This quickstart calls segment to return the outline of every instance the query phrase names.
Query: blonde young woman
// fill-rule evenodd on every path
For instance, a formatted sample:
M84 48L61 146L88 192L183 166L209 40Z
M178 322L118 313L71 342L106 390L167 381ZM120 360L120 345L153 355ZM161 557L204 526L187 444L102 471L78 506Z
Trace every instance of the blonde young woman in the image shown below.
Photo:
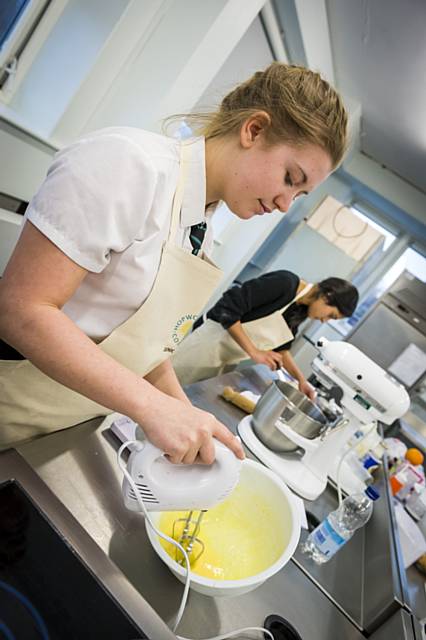
M316 188L340 163L346 146L347 115L339 95L317 74L302 67L274 63L239 86L225 97L219 109L201 122L200 137L183 143L135 128L108 128L85 136L56 155L45 180L27 208L23 230L0 284L0 332L3 348L0 365L0 449L115 411L128 415L141 425L147 437L175 462L192 463L198 454L205 463L214 461L214 437L225 443L240 457L245 456L240 443L216 417L192 406L181 388L169 359L175 347L176 328L182 316L196 317L219 282L220 272L203 258L209 242L209 219L220 200L225 202L235 215L245 220L278 209L285 213L295 198Z

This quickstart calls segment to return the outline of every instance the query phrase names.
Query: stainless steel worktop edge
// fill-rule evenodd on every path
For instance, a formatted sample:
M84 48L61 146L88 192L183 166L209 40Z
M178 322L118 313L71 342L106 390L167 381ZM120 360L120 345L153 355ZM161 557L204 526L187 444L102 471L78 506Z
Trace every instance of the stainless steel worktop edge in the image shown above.
M16 450L10 449L0 453L0 483L12 480L17 481L58 532L79 556L83 562L98 579L119 605L143 632L150 638L154 640L175 640L176 636L167 626L155 611L129 582L123 574L82 527L76 519L32 468Z

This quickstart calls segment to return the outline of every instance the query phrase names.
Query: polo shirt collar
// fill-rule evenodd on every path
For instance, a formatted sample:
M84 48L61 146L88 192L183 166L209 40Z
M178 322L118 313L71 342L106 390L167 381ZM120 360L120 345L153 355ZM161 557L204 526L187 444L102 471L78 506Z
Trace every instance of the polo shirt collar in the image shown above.
M182 144L186 144L191 145L191 151L181 210L180 223L181 228L189 227L206 220L206 214L205 210L206 202L206 180L205 157L205 140L203 136L182 141ZM211 208L209 206L209 214Z

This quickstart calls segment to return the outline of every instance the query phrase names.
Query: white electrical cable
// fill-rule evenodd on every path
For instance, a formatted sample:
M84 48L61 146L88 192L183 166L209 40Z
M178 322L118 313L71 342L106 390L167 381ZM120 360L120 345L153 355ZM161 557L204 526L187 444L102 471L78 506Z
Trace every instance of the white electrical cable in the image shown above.
M339 508L342 503L342 490L340 482L340 476L342 465L348 454L352 452L356 447L368 437L377 426L377 421L373 421L371 424L371 428L363 435L363 437L356 441L343 455L340 460L337 468L336 479L338 498Z
M183 546L176 540L170 537L157 529L151 519L134 481L127 469L122 457L122 452L130 445L136 444L140 446L141 442L136 440L128 440L121 445L117 453L118 464L133 490L140 508L152 530L161 538L171 543L180 550L185 559L186 576L185 581L184 590L178 612L171 631L175 632L181 621L186 605L189 591L191 576L190 561L187 553ZM247 631L257 631L265 633L269 636L271 640L275 640L273 634L267 629L260 627L246 627L221 635L204 639L207 640L225 640ZM180 636L176 636L180 640L193 640Z
M118 464L133 490L137 499L139 506L152 530L163 539L171 543L180 550L184 557L187 571L184 588L184 592L182 597L180 606L172 630L175 631L181 620L186 605L190 584L190 564L188 555L182 545L174 539L168 536L157 529L151 519L133 479L127 470L127 469L122 458L122 453L124 449L133 444L137 444L140 445L140 441L129 440L123 443L119 449L117 454L118 460Z

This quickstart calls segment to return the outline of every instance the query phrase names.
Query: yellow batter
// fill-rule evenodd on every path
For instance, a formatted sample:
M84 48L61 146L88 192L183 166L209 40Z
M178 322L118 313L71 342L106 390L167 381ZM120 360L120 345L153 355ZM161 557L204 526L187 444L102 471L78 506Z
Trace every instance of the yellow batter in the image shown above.
M192 571L196 574L212 579L223 580L236 580L252 576L264 570L275 562L283 552L289 541L291 529L290 518L286 523L262 497L246 486L239 485L225 502L211 509L204 514L199 535L205 545L204 553L195 561L190 557ZM172 537L173 524L176 519L186 517L188 512L166 512L161 515L158 529ZM176 559L176 550L172 544L160 539L161 544L172 558ZM182 532L179 528L176 537ZM199 550L194 546L195 553ZM194 512L195 517L200 512Z

